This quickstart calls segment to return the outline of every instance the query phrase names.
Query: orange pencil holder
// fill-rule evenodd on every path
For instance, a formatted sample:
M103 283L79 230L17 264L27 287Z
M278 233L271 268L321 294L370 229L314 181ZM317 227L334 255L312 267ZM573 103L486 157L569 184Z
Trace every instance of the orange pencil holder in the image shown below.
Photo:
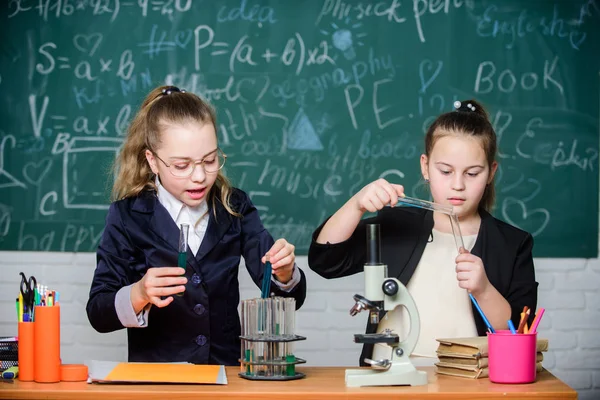
M35 323L31 322L18 322L18 360L19 372L18 379L21 381L34 381L34 327Z
M41 383L50 383L59 382L61 378L60 341L60 306L35 306L35 312L34 333L34 347L35 351L34 374L34 381Z

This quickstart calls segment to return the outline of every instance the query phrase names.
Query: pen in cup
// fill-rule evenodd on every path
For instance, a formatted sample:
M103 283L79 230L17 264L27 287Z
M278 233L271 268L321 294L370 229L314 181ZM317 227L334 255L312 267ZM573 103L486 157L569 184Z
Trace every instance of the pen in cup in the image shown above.
M470 292L469 296L473 304L481 316L488 329L491 333L495 333L495 331L483 312L478 303L474 297Z
M535 316L534 320L530 329L529 328L529 333L535 333L537 332L537 328L545 311L545 309L543 308L539 308Z
M529 307L525 306L522 313L521 312L521 317L520 322L517 329L517 333L521 334L524 333L528 318L529 318L530 312Z
M507 322L509 328L512 334L517 334L517 332L511 319L510 318Z

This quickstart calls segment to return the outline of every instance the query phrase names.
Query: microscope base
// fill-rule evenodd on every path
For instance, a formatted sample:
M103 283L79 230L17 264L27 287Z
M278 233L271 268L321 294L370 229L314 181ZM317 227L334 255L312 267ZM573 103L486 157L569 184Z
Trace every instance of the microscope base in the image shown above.
M405 385L416 386L425 385L428 383L427 378L427 372L416 370L412 363L401 363L393 362L389 369L383 371L369 368L359 369L347 369L345 372L346 387L375 386Z

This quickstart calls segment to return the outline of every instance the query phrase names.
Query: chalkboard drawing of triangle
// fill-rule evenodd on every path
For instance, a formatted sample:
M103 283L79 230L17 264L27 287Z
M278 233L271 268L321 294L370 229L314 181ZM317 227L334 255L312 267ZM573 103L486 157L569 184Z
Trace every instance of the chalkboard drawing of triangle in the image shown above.
M289 128L287 146L289 149L300 150L323 150L323 146L310 120L301 108L292 121Z

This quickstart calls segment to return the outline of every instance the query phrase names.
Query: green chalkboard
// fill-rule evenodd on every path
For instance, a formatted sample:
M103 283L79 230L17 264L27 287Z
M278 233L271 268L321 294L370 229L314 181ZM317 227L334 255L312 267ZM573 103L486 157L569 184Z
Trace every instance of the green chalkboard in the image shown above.
M323 0L225 0L13 0L2 3L0 18L0 250L94 251L103 229L112 181L110 166L121 145L129 122L148 90L162 84L173 84L208 98L218 111L220 144L228 156L227 173L235 185L250 193L272 235L296 243L298 254L306 254L312 230L365 184L380 177L405 185L410 195L428 197L420 181L419 162L425 129L437 114L451 110L453 100L475 97L488 107L500 140L496 216L531 232L535 237L535 257L594 257L598 256L600 5L596 0L546 1L381 0L377 1Z

